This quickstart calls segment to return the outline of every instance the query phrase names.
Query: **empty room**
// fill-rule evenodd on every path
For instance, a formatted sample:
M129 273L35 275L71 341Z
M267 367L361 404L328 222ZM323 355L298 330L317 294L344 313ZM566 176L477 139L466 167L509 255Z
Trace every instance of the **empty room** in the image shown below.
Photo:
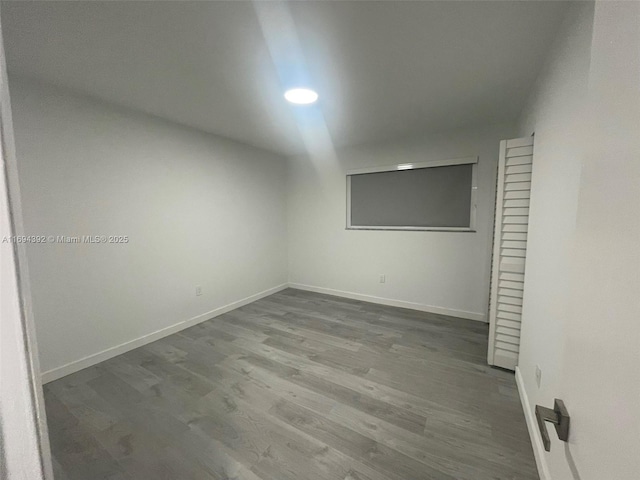
M640 465L640 1L98 1L0 1L1 296L0 351L0 479L21 480L637 480Z

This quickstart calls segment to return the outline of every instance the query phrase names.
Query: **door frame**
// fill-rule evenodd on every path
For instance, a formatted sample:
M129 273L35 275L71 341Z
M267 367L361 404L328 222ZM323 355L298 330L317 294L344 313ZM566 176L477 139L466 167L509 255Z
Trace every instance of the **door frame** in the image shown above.
M11 242L2 244L2 296L3 308L2 329L10 335L0 335L0 350L18 353L17 357L5 358L7 371L11 370L11 377L3 379L4 395L9 396L0 405L10 403L11 410L23 412L24 416L17 419L12 415L10 425L1 409L0 438L5 446L2 450L4 465L0 473L12 479L39 480L54 480L40 370L27 262L25 243ZM23 222L11 107L2 30L0 25L0 140L2 171L0 182L0 217L9 237L25 235ZM12 455L12 442L20 442L20 455ZM26 396L18 392L29 392Z

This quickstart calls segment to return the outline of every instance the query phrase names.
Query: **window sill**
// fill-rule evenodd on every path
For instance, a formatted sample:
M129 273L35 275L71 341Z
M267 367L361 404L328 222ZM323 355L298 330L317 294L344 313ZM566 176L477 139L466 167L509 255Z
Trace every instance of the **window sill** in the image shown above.
M413 231L417 232L424 231L451 232L468 233L476 233L476 230L468 227L393 227L371 226L349 226L344 228L347 230L363 230L390 231Z

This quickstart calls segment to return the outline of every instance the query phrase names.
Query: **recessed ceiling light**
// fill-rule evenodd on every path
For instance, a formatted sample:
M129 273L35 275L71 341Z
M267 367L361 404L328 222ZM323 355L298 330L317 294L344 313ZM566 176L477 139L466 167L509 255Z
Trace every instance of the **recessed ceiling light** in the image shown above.
M413 164L401 164L397 166L398 171L399 170L404 170L411 169L413 168Z
M295 88L286 91L284 95L287 101L295 104L304 105L311 104L317 101L318 97L318 93L310 89L304 88Z

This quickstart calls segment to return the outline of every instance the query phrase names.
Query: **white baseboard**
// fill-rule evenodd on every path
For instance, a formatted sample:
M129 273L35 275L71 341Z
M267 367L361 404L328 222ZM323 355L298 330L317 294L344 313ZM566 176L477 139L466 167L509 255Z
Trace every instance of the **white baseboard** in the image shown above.
M337 296L374 303L475 320L486 322L486 315L479 313L452 309L367 295L321 287L317 287L295 283L280 285L194 317L102 351L41 373L41 380L43 384L53 381L155 341L200 323L288 288L292 288Z
M482 313L472 312L411 302L345 291L307 285L296 283L289 283L290 288L337 296L346 298L396 307L410 309L432 313L457 317L461 318L486 322L486 315Z
M238 308L288 288L288 284L282 284L221 307L215 309L189 319L121 344L44 372L41 375L41 382L44 384L55 380L76 372L155 341Z
M539 475L541 480L552 480L546 458L543 444L537 429L537 422L534 416L524 384L520 369L516 365L515 374L516 382L524 413L528 430L533 448L534 455Z

